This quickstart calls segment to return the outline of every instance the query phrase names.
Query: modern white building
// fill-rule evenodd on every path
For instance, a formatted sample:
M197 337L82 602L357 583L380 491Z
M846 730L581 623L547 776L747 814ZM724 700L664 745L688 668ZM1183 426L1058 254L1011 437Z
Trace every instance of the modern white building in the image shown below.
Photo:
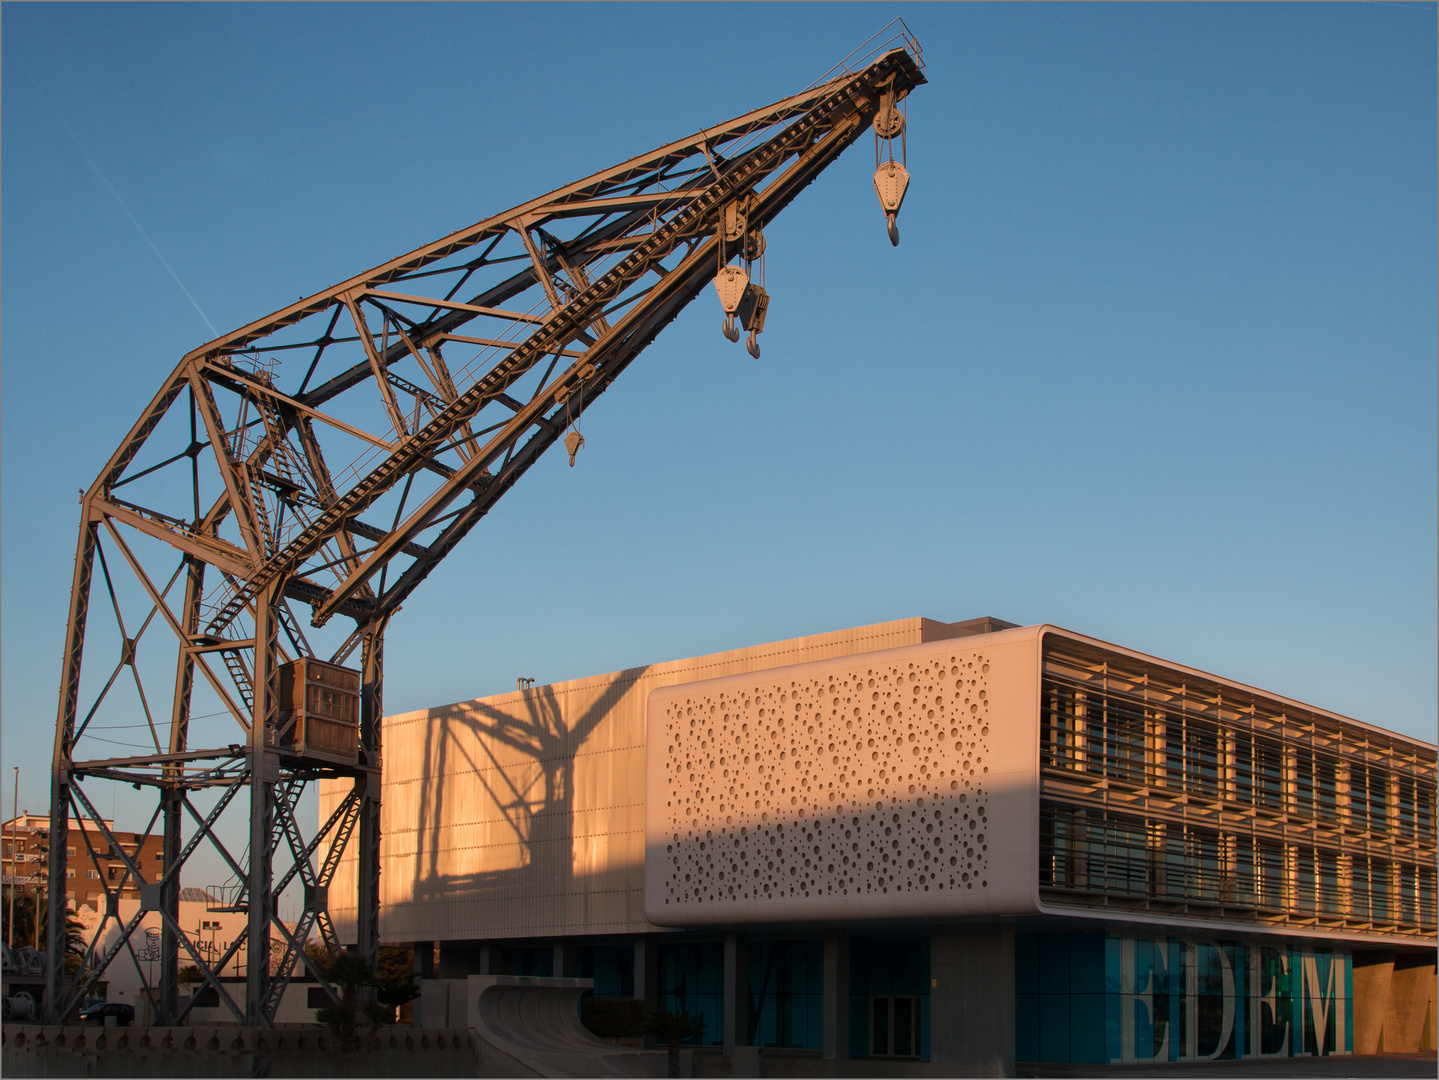
M385 718L381 934L385 944L413 943L422 969L438 947L439 975L520 974L594 977L597 991L705 1016L703 1044L733 1063L739 1047L765 1046L767 1072L841 1070L840 1058L867 1058L866 1070L902 1074L949 1068L1008 1074L1017 1062L1166 1062L1434 1048L1436 747L1343 716L1055 627L909 619L582 679ZM322 791L322 820L341 793Z
M247 912L226 906L221 898L201 888L181 888L178 909L179 923L204 959L217 973L226 991L243 1011L246 952L243 942L232 951L231 947L247 929ZM144 987L158 985L162 922L158 911L144 912L129 945L105 970L105 998L133 1005L142 1023L153 1015ZM185 992L196 996L187 1018L190 1023L235 1024L235 1015L220 999L217 988L193 983ZM313 1023L313 997L317 1004L322 991L315 991L314 983L301 979L288 986L277 1019L282 1022ZM109 948L121 931L115 920L104 921L87 906L78 912L92 939L98 929L97 953ZM139 912L139 900L122 896L118 908L120 924L127 924ZM272 950L277 959L285 945L278 931L272 929ZM182 949L180 962L182 968L194 962Z

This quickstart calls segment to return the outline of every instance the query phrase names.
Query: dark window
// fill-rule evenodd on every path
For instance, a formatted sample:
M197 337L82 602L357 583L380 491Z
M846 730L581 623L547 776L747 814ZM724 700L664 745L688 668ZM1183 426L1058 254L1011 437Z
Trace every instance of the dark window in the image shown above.
M1369 861L1372 920L1377 923L1389 923L1393 921L1393 913L1391 899L1391 865L1382 859L1371 857Z
M1421 780L1416 783L1416 829L1419 839L1433 843L1435 839L1436 804L1436 790L1435 785Z
M1371 904L1371 894L1369 870L1369 859L1365 856L1356 855L1351 857L1350 882L1350 912L1354 919L1364 921L1370 918Z
M1374 765L1357 763L1350 766L1350 803L1351 824L1356 828L1379 832L1388 832L1387 795L1388 774Z
M1196 862L1193 883L1192 898L1207 903L1215 903L1219 901L1222 889L1219 835L1210 830L1191 830L1192 844Z
M872 1000L871 1023L871 1054L875 1056L895 1056L910 1057L919 1055L919 998L907 996L874 996Z
M856 1058L874 1054L927 1057L929 1049L928 1022L930 941L926 938L856 937L850 939L849 1053ZM880 1016L876 1016L875 1000L885 1000ZM896 1019L894 1001L903 1001ZM903 1048L906 1035L909 1041L909 1049Z
M1182 901L1189 895L1189 879L1192 861L1191 845L1181 826L1172 824L1164 826L1163 860L1162 864L1163 886L1163 895L1169 899Z
M1401 864L1397 868L1399 900L1399 922L1409 925L1418 924L1418 868L1412 865Z
M1396 787L1396 813L1399 835L1409 839L1415 838L1417 813L1416 796L1416 786L1414 778L1402 775L1397 778Z
M705 1045L721 1045L723 1041L723 944L719 942L687 942L661 946L659 954L660 1008L673 1012L686 1011L699 1014L705 1022L704 1037L692 1041Z
M1297 848L1295 858L1296 862L1294 907L1301 913L1312 914L1316 912L1316 863L1313 848Z
M1436 872L1434 866L1419 866L1418 873L1419 924L1426 930L1433 931L1436 925L1436 903L1435 886Z
M330 1007L333 1003L328 993L321 987L309 987L307 991L307 1008L316 1009Z
M1047 706L1044 719L1043 746L1043 764L1058 768L1077 768L1077 726L1075 692L1067 688L1050 685L1046 693Z
M1148 891L1148 853L1144 820L1106 813L1101 819L1091 822L1087 858L1090 886L1114 894L1141 896Z
M1302 816L1315 817L1315 782L1314 759L1311 752L1306 747L1296 751L1293 779L1293 812Z
M1250 805L1255 803L1255 770L1254 743L1252 735L1247 732L1236 732L1234 741L1233 782L1234 786L1233 797L1239 803Z
M1281 748L1277 743L1256 737L1255 742L1255 755L1258 771L1256 780L1258 789L1256 804L1261 807L1278 811L1283 809L1283 756Z
M819 940L797 941L761 941L747 943L748 989L747 1031L751 1045L819 1049L823 1048L823 942Z
M1084 812L1046 802L1041 805L1041 883L1055 888L1068 889L1084 888L1086 884L1084 860Z
M633 945L611 946L601 945L597 946L580 946L575 950L579 977L594 979L594 997L632 997L634 989L633 968Z
M1111 779L1142 785L1146 780L1146 725L1143 708L1134 703L1120 700L1111 700L1108 704L1106 719L1106 734L1108 745L1106 773Z
M1185 723L1185 747L1187 782L1187 789L1190 794L1200 794L1213 798L1218 796L1220 768L1218 728L1212 723L1187 717Z
M554 946L523 947L505 948L500 950L500 973L506 975L540 977L552 977L554 968Z
M1337 916L1342 914L1342 899L1338 871L1338 855L1328 851L1318 851L1316 857L1318 880L1317 884L1319 908L1325 916Z
M1235 906L1252 906L1257 903L1256 886L1254 838L1245 836L1234 838L1233 870L1226 902Z
M1317 816L1325 821L1334 822L1339 821L1338 794L1338 761L1317 754L1315 759L1316 779Z

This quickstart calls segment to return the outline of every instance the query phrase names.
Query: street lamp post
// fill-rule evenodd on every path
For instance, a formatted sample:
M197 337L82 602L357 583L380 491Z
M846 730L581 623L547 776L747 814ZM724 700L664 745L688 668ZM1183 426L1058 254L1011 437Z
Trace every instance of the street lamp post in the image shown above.
M12 819L11 872L8 937L7 945L13 949L15 913L15 896L17 859L18 813L18 766L14 766L14 781ZM35 917L38 924L38 910Z

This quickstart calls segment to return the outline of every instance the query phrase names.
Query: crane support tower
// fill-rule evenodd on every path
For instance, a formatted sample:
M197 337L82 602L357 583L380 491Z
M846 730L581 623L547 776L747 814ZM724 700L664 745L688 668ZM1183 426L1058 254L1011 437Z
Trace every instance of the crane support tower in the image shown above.
M337 998L303 947L313 934L339 948L328 914L329 888L346 845L357 844L357 951L373 961L378 951L381 730L384 630L409 595L555 441L580 451L579 419L682 308L714 282L731 341L745 328L754 356L770 299L763 286L764 227L849 146L874 129L878 192L892 238L904 184L904 98L925 80L918 42L896 21L809 89L540 196L387 262L196 348L180 360L83 496L54 744L49 846L47 1023L62 1022L112 963L134 961L136 932L149 912L163 925L156 985L136 960L159 1023L183 1023L198 995L177 995L179 967L192 964L238 1023L270 1027L290 977L303 965ZM213 905L247 913L246 930L218 956L178 922L181 872L198 847L209 844L233 878L210 892ZM163 833L163 854L149 866L113 833L86 787L100 780L155 792L145 836ZM79 965L63 963L67 871L93 870L107 886L103 925ZM298 819L303 788L323 778L350 780L348 795L317 829ZM118 726L117 717L148 745L122 757L94 733ZM286 890L304 896L293 924L280 920L277 901ZM243 1001L219 977L228 966L246 973ZM69 821L84 821L82 852L68 853ZM309 606L308 629L295 611Z

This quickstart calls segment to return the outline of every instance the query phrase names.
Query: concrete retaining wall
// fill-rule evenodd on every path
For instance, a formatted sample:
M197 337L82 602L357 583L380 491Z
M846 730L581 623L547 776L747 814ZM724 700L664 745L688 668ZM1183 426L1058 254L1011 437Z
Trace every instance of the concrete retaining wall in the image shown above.
M290 1027L267 1030L231 1026L126 1028L88 1026L5 1025L0 1041L4 1077L251 1077L259 1075L294 1077L470 1077L482 1074L477 1040L465 1029L388 1028L363 1042L360 1050L340 1052L326 1028Z

